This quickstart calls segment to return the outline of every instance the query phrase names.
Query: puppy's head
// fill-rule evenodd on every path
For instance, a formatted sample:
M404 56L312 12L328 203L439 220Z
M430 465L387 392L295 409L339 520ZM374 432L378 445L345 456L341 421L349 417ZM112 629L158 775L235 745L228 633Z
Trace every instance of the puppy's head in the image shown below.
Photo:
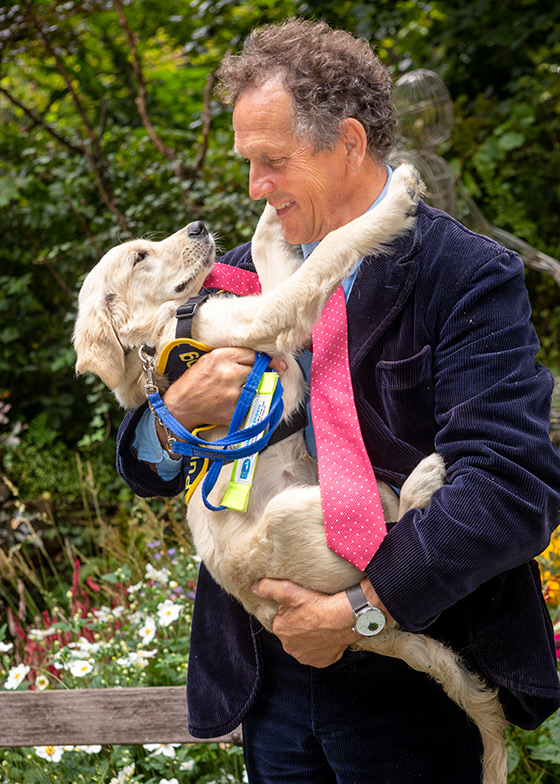
M118 387L130 385L131 379L126 379L127 365L125 361L127 354L145 343L161 349L160 340L177 307L199 291L215 260L215 243L201 221L195 221L163 241L134 240L111 249L90 272L83 283L78 299L78 312L74 328L73 341L77 356L76 369L78 375L91 370L122 400Z

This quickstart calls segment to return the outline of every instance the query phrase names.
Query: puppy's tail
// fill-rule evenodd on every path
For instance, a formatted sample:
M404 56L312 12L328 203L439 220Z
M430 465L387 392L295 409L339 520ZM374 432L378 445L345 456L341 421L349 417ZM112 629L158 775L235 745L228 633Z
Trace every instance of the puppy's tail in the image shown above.
M469 670L457 655L445 645L425 635L405 632L394 626L376 637L369 638L360 643L360 647L402 660L413 669L427 674L439 683L450 698L462 708L479 729L483 745L483 784L507 784L507 754L505 744L505 718L495 690L490 689L476 674Z

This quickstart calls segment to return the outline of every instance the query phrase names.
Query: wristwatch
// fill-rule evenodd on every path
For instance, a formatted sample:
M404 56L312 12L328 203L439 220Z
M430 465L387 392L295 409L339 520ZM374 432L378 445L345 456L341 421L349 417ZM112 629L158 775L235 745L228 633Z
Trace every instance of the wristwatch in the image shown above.
M372 605L366 598L359 584L346 589L346 594L351 604L355 620L353 627L354 632L363 636L369 637L379 634L385 626L386 622L386 617L382 610Z

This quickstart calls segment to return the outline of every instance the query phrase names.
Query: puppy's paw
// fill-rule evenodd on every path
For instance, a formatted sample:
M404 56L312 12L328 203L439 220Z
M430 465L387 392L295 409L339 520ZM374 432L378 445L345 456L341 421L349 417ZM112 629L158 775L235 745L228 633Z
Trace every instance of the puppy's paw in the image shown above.
M409 164L401 164L393 173L387 195L392 200L399 204L406 217L415 215L418 203L425 193L425 186L421 179L419 174L415 168Z
M275 242L283 243L283 240L280 223L274 208L267 204L260 217L254 234L252 240L252 244L253 256L258 257L260 253L263 258L266 258L271 246Z
M402 164L393 172L386 196L377 206L358 219L359 223L358 237L356 241L356 247L365 252L361 255L370 255L375 256L387 251L388 245L398 237L411 230L415 223L418 203L423 195L424 187L415 169L410 164ZM347 225L357 226L356 222Z
M444 460L439 454L433 453L421 461L411 473L401 489L399 512L399 517L411 508L425 509L429 504L432 496L445 482L446 476Z
M445 464L443 458L438 453L433 453L423 459L414 470L413 474L418 474L421 481L431 494L441 487L445 483L446 477Z
M300 327L294 325L293 328L284 330L279 334L276 340L276 353L285 354L293 354L304 346L309 342L310 335Z

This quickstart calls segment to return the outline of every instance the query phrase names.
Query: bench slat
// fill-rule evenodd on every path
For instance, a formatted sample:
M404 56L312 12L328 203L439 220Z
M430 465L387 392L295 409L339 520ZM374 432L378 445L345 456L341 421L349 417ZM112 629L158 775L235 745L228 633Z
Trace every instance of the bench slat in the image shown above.
M210 740L192 738L187 729L187 712L185 688L181 686L111 689L98 689L0 692L0 747L59 745L133 745L147 743L170 743L225 742L240 744L241 730Z

